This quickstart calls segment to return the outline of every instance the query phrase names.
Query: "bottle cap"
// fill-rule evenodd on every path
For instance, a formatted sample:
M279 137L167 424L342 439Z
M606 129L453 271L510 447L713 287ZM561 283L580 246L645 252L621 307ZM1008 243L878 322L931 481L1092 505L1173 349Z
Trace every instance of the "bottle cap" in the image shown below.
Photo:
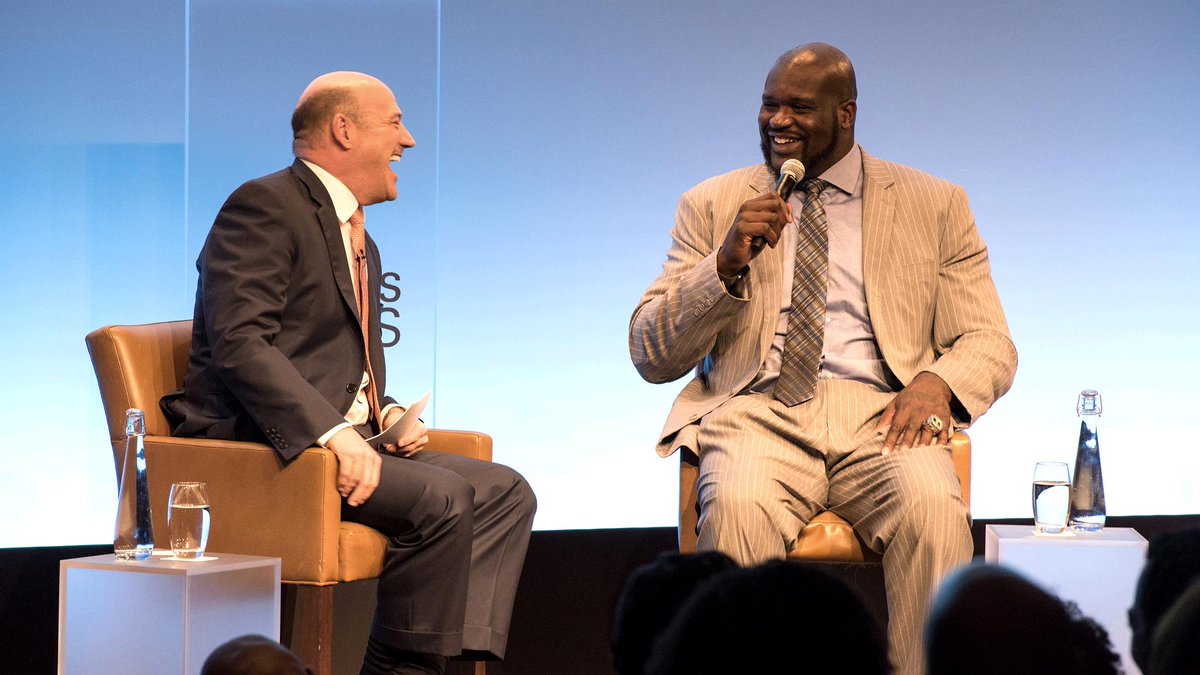
M1077 414L1081 416L1084 415L1100 415L1102 412L1102 401L1099 392L1093 389L1084 389L1079 395L1077 403Z
M126 435L145 435L145 425L144 414L142 410L135 408L131 408L127 410Z

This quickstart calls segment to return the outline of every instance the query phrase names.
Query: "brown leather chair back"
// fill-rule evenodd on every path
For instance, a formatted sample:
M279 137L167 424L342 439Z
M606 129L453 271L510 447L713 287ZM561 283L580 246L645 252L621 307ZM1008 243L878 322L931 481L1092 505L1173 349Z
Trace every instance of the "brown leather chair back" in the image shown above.
M159 406L159 399L164 395L181 387L186 372L193 322L185 320L130 326L108 326L96 330L85 337L95 371L112 441L124 440L126 412L129 408L139 408L145 412L147 435L170 436L171 430Z
M85 338L96 375L114 454L114 469L119 473L119 454L124 446L126 415L127 409L138 408L144 412L147 436L170 436L171 431L158 403L162 396L181 387L186 370L190 346L192 321L184 320L131 326L107 326L89 333Z

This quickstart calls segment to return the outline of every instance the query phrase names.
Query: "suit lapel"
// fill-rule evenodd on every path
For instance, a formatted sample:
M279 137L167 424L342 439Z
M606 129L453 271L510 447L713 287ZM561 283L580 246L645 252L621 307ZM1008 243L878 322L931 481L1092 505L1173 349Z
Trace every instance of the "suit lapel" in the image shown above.
M753 304L755 308L754 325L760 326L758 359L757 363L761 364L772 346L778 321L780 299L782 290L782 255L794 255L794 251L785 251L781 245L774 248L764 247L751 265L751 277L754 287L753 294L759 300ZM761 165L751 178L749 189L756 194L773 190L773 179L765 165ZM734 206L734 214L741 203ZM715 245L719 247L722 242L718 241ZM752 195L744 195L743 200Z
M894 221L896 213L891 190L894 181L886 165L863 151L864 186L863 217L862 227L864 282L868 308L883 307L880 285L885 278L892 236L895 230Z
M297 159L292 166L293 173L306 185L313 203L317 206L316 216L326 242L331 271L344 301L356 318L360 320L352 279L347 261L347 255L340 228L340 224L328 193L321 181L301 160Z

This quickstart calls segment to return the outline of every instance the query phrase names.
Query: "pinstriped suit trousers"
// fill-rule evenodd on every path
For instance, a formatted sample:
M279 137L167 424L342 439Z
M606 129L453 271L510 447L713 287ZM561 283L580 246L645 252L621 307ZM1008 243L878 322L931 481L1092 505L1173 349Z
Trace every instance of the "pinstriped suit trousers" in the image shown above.
M813 400L789 408L765 394L737 395L702 419L697 442L700 461L697 496L701 505L698 549L723 551L745 566L785 556L802 528L818 511L830 510L847 520L874 551L882 553L889 610L888 633L891 659L902 675L918 675L924 668L922 642L924 622L935 586L953 568L970 560L973 551L967 506L963 500L948 446L931 446L881 453L884 434L873 431L880 415L894 395L857 382L821 379Z

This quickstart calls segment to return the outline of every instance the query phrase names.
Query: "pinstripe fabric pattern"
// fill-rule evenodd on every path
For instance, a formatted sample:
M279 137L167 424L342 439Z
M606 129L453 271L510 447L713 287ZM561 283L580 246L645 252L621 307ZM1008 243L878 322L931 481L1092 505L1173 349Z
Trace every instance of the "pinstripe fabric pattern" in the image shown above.
M700 455L700 548L719 548L745 564L783 556L802 526L817 511L827 507L851 522L871 548L883 552L890 613L889 640L900 673L922 672L921 629L933 586L948 571L971 556L968 518L946 446L880 454L883 438L872 429L892 395L850 381L820 380L812 400L791 408L763 395L739 395L757 375L773 337L782 282L780 249L765 248L751 263L743 298L729 294L717 276L715 256L743 201L770 188L770 174L763 165L740 169L705 181L681 197L664 270L645 293L630 322L629 345L633 363L648 382L668 382L696 370L675 401L660 435L657 451L665 457L685 445ZM961 188L918 171L872 158L863 152L863 270L868 309L879 348L890 370L904 386L925 369L945 379L954 394L956 423L969 425L1012 385L1017 358L991 277L987 254Z
M991 276L986 247L977 232L962 189L913 169L873 158L863 151L864 190L863 221L864 286L876 339L887 365L903 385L925 369L947 381L957 401L956 422L967 427L1011 386L1017 360ZM681 197L663 270L643 296L630 321L629 346L633 362L644 379L657 383L679 379L694 368L696 376L680 392L659 436L658 453L666 457L695 436L692 424L746 387L758 373L773 336L780 293L780 250L767 247L751 263L744 300L727 293L716 273L716 253L744 200L771 188L771 174L759 164L706 180Z
M924 621L935 584L953 568L970 560L972 551L967 504L963 501L948 446L922 447L881 455L883 435L874 431L874 424L892 396L855 381L819 380L813 400L791 408L767 395L735 396L701 421L695 446L700 458L698 493L701 510L698 549L723 551L745 566L785 556L805 523L821 510L831 510L848 520L871 549L883 554L889 610L889 644L899 673L921 673L923 665L921 642Z
M774 391L775 398L790 406L809 400L813 396L823 347L828 278L828 222L819 196L827 182L818 179L810 179L803 182L807 195L798 223L798 235L791 292L791 305L779 376Z

